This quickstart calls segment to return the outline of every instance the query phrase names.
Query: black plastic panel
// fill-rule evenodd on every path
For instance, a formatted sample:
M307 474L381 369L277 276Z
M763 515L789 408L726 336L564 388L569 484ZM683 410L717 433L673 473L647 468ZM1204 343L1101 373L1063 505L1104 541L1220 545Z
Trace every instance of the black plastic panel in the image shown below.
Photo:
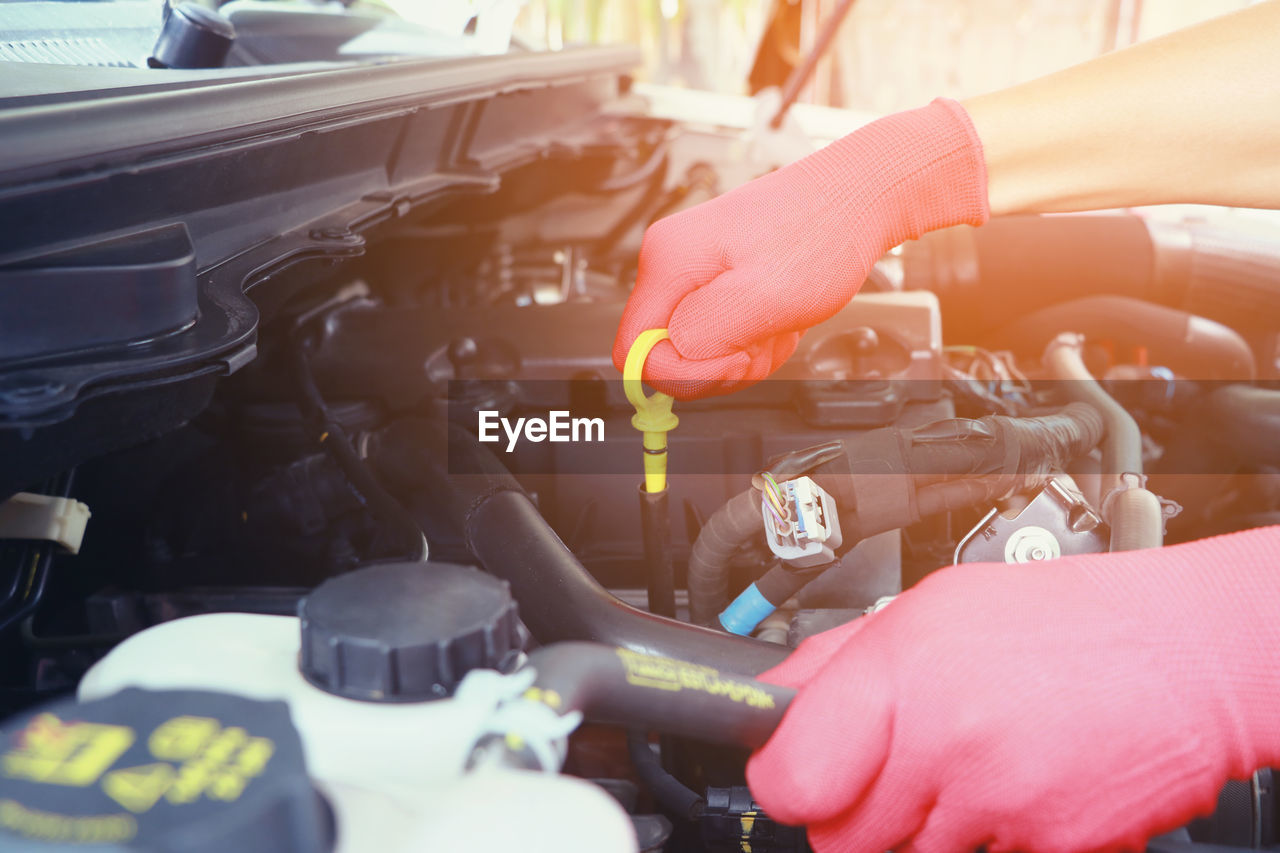
M318 280L332 262L362 254L367 230L425 205L497 190L506 172L529 162L574 158L618 144L614 119L601 114L619 93L619 76L638 62L635 51L592 48L552 54L393 62L337 68L286 68L250 79L214 72L165 87L163 74L144 86L134 69L97 69L100 87L82 97L35 104L23 98L0 100L0 222L0 279L3 339L0 349L0 428L34 429L68 420L87 399L153 383L235 370L254 359L260 310L270 311L307 280ZM190 243L179 247L183 227Z
M138 344L180 331L196 322L198 311L195 252L184 224L154 228L0 270L0 359L18 359L29 356L92 349L109 345Z

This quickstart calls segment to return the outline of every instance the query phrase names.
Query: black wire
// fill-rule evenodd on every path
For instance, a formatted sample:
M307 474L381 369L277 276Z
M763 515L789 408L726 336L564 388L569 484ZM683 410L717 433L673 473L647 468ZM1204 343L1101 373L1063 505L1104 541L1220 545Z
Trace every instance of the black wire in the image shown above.
M684 820L698 819L706 807L705 799L679 781L676 777L663 768L657 754L650 748L646 732L636 729L629 729L627 733L628 752L637 775L646 788L665 811Z
M18 591L20 599L16 596L9 601L20 601L15 608L0 615L0 632L4 632L10 627L32 614L42 599L48 582L53 557L54 543L40 542L32 545L24 554L23 565L31 564L25 584L19 578Z
M13 586L7 599L0 608L0 634L17 623L31 616L42 601L49 580L55 549L54 542L33 541L27 543L20 556ZM64 498L69 496L74 483L75 469L72 468L46 482L40 493ZM29 566L24 573L23 568Z
M686 170L683 181L665 195L662 201L650 215L650 223L662 218L686 200L689 195L699 190L703 190L713 197L718 194L719 177L712 165L704 161L697 161Z
M992 393L978 381L968 377L951 377L943 380L943 386L956 397L970 404L983 413L993 413L1009 416L1015 416L1020 413L1013 404L996 393Z
M299 396L299 405L303 415L317 424L319 439L332 455L344 473L359 499L381 520L402 533L406 543L416 543L418 561L426 561L428 556L427 540L420 527L399 502L382 487L358 453L340 423L332 416L320 394L311 370L308 355L311 341L303 340L294 348L294 364Z
M641 166L631 172L606 179L589 192L595 193L612 193L633 188L647 181L665 166L665 162L667 155L667 144L664 140L655 145L649 156Z
M598 256L607 256L650 210L657 204L664 194L663 189L667 173L668 159L664 150L659 162L659 168L650 176L651 182L636 202L614 225L606 234L595 242L594 253Z

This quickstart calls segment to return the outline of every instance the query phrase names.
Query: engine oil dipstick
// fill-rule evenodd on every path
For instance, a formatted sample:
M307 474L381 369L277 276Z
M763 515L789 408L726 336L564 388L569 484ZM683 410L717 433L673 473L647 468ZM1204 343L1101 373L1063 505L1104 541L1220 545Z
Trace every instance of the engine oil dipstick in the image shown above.
M678 425L678 418L672 413L673 397L659 391L646 397L642 385L643 366L653 348L660 342L669 338L668 329L649 329L639 335L628 353L623 370L624 393L636 410L631 425L643 433L645 491L652 494L666 491L667 455L667 433Z

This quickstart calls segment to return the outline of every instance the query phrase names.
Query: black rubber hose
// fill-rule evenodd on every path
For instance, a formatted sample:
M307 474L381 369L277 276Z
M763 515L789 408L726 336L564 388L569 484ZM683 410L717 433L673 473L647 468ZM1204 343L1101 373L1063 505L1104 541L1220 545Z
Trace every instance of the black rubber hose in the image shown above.
M1253 350L1238 332L1220 323L1173 308L1126 296L1102 295L1072 300L1043 308L1017 320L992 334L984 343L993 347L1038 356L1052 339L1065 330L1082 333L1088 338L1148 348L1151 363L1169 367L1181 376L1209 380L1253 380L1257 370Z
M1103 439L1104 424L1096 408L1074 401L1058 412L1034 417L989 416L978 420L950 419L915 428L907 432L907 467L916 485L921 486L961 477L995 475L1035 480L1063 467L1072 459L1087 454Z
M1223 323L1257 341L1273 330L1280 306L1280 241L1243 229L1201 224L1161 223L1130 214L1083 215L995 217L980 229L964 226L937 230L903 245L903 270L907 289L930 289L940 297L944 339L976 341L1049 305L1098 294L1116 294L1173 307Z
M1232 385L1216 389L1210 393L1201 406L1205 421L1212 421L1209 430L1215 442L1229 449L1236 458L1252 465L1280 465L1280 386L1260 387L1240 385Z
M1262 385L1229 385L1211 390L1188 407L1179 428L1165 445L1164 452L1151 473L1161 495L1184 505L1200 507L1208 497L1229 486L1234 475L1267 466L1280 466L1280 383L1270 382ZM1210 535L1220 530L1214 525L1195 535Z
M370 437L369 455L390 487L429 500L431 511L443 513L462 531L469 551L486 571L509 582L524 622L539 641L588 640L750 674L757 674L781 662L789 654L786 648L701 628L630 607L603 588L565 546L505 467L463 427L415 419L397 422Z
M665 489L658 493L647 492L642 483L639 489L643 545L647 582L649 612L675 619L675 579L670 547L669 491Z
M587 721L649 729L709 742L756 748L763 745L779 724L796 691L701 664L592 643L562 642L540 648L530 654L529 665L537 672L533 687L556 698L555 709L562 714L580 710Z
M736 551L752 538L762 535L761 493L753 487L735 496L713 513L701 529L692 547L687 568L687 580L691 621L698 625L712 625L727 602L729 577L728 565Z
M1255 230L1200 224L1188 225L1180 231L1174 224L1155 224L1150 224L1157 244L1157 261L1163 255L1180 254L1185 275L1185 288L1177 304L1195 314L1211 318L1237 329L1256 340L1275 332L1275 317L1280 316L1280 243L1273 236L1260 234Z
M684 820L696 820L705 809L706 803L703 797L682 783L662 766L659 756L651 749L645 729L628 729L627 738L628 751L633 768L644 787L667 813Z
M493 495L475 507L469 517L466 536L473 554L487 571L509 581L525 622L540 641L588 640L622 646L635 651L691 661L705 665L756 674L781 662L787 655L788 649L668 619L627 606L598 584L554 533L525 495L509 491Z
M917 495L917 502L921 516L924 517L966 509L991 503L1007 492L1007 481L998 477L979 477L933 484L920 489Z
M1140 217L1127 215L1085 215L1050 217L1022 215L994 217L981 228L961 227L936 230L903 245L903 271L906 288L933 290L940 298L944 340L980 341L990 332L1008 325L1048 305L1098 293L1116 293L1164 303L1163 294L1173 288L1154 257L1155 249L1151 231Z
M802 569L797 569L786 565L778 561L768 569L755 583L757 590L765 599L776 607L780 607L818 576L834 566L834 562Z
M844 540L836 555L844 555L864 538L915 523L924 515L974 506L1038 483L1071 460L1089 453L1104 436L1103 419L1092 406L1076 402L1055 413L1027 418L992 416L978 420L948 419L911 429L884 428L771 459L769 469L789 479L807 472L837 500ZM762 533L761 492L751 488L733 497L707 520L694 543L687 568L691 620L699 625L718 626L718 616L728 604L729 563L737 551ZM812 573L795 574L785 569L771 577L779 594L798 590L817 576ZM918 500L917 495L929 494L929 503ZM811 468L798 464L799 459L813 462Z

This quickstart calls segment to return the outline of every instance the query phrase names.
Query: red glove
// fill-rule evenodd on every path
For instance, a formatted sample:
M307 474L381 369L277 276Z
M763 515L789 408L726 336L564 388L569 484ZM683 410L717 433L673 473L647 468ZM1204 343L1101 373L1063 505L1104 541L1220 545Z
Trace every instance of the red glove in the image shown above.
M657 345L645 365L644 379L654 387L683 399L727 392L763 379L791 355L802 331L835 314L852 298L874 262L890 248L933 229L961 223L980 224L988 219L986 176L980 141L960 104L942 98L925 107L885 117L793 164L654 224L646 233L641 252L636 286L625 309L612 354L619 371L635 338L648 328L669 328L670 341Z
M817 851L975 851L1056 851L1140 849L1147 838L1210 812L1223 783L1280 760L1280 529L1279 525L1163 549L1074 557L1037 565L969 565L940 571L878 613L814 638L763 679L799 688L799 694L771 741L749 761L747 777L755 797L771 815L787 823L806 824Z

